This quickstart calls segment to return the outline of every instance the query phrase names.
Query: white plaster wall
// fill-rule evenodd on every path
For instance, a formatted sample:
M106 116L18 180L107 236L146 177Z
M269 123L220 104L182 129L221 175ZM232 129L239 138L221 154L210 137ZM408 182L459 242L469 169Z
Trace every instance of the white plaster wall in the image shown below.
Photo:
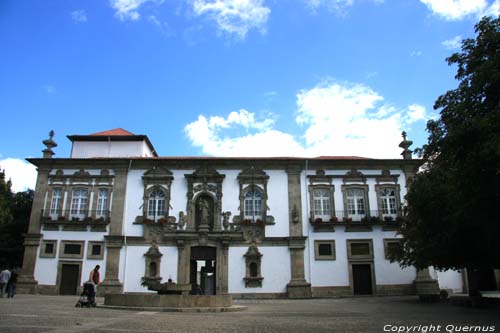
M274 216L275 220L275 225L271 226L266 226L266 237L285 237L289 236L289 218L288 195L288 178L287 173L283 170L264 170L270 177L267 185L268 197L268 205L270 209L266 214Z
M88 243L90 241L104 241L104 237L105 233L87 232L74 232L68 231L64 232L54 231L43 231L43 240L57 240L56 253L56 258L40 258L41 245L38 249L37 258L34 275L39 284L54 285L56 284L58 265L59 260L67 261L82 262L81 283L82 283L88 280L90 272L96 265L100 265L101 281L103 281L105 277L105 270L107 250L104 246L104 259L102 260L87 259ZM59 254L61 240L68 240L85 241L83 253L83 259L75 259L59 258Z
M82 158L105 157L144 157L144 141L130 141L118 142L114 141L106 142L96 142L74 141L71 158Z
M124 292L149 292L146 287L141 286L142 277L145 275L145 259L144 255L148 250L150 246L128 246L127 249L122 249L122 252L120 264L120 271L124 272L121 279L124 284ZM160 268L160 276L164 279L160 282L164 283L170 278L175 282L177 282L177 272L178 252L176 247L165 247L163 246L158 248L162 254Z
M259 247L259 250L262 255L261 268L261 274L263 278L262 284L262 288L245 288L244 278L246 273L245 260L244 255L248 249L247 247L230 247L228 255L228 269L229 273L228 280L228 289L229 293L279 293L286 292L286 286L290 281L291 277L290 262L290 253L288 247Z
M185 178L185 174L192 174L195 170L171 170L174 178L171 187L171 199L170 204L171 206L169 215L175 216L178 223L179 214L181 211L187 214L187 181Z
M436 271L437 275L438 282L440 289L452 289L454 293L459 293L463 292L463 280L462 273L458 271L452 270L442 271Z
M124 226L124 233L128 236L143 236L143 225L134 225L135 219L138 216L142 216L143 212L142 208L143 204L144 188L142 177L146 170L136 170L132 169L128 171L127 179L126 198L125 203Z
M310 262L310 269L311 275L310 279L312 286L349 286L349 271L347 249L347 240L358 239L372 239L374 255L374 267L376 284L380 285L389 284L405 284L412 283L416 276L416 272L414 268L409 268L401 269L397 263L391 263L385 259L384 246L383 240L389 238L396 238L395 232L383 231L378 226L371 232L345 232L343 227L337 227L335 232L310 232L307 250L311 251L305 254L305 260ZM336 254L336 260L315 260L314 245L314 240L335 240Z

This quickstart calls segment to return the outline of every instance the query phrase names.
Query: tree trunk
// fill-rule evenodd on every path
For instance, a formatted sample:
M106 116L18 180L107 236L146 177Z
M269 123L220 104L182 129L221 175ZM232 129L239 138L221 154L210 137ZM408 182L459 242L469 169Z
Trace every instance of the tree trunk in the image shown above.
M481 294L478 287L477 275L474 268L469 266L470 267L466 267L468 292L471 303L473 307L479 306L481 302Z

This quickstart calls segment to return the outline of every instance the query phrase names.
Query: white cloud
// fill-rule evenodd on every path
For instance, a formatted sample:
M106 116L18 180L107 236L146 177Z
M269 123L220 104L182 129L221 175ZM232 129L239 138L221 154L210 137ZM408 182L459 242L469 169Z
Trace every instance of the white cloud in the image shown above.
M165 22L160 21L155 15L151 15L148 17L148 21L155 25L162 34L167 37L170 37L174 35L174 32L168 23L164 21Z
M83 23L87 22L86 10L76 10L71 12L71 16L74 21L78 23Z
M408 111L407 116L407 122L411 124L412 123L421 120L426 120L427 118L426 113L426 109L424 106L417 104L412 104L408 106L409 113Z
M422 51L412 51L411 53L410 51L410 56L413 57L417 57L422 55L423 54Z
M342 16L346 14L348 7L354 6L355 0L304 0L307 6L311 9L313 13L317 13L318 10L324 7L329 11L338 14ZM376 4L380 4L384 3L384 0L370 0Z
M459 20L470 15L478 17L489 15L495 16L500 14L500 6L497 0L488 1L484 0L419 0L424 4L435 14L440 16L448 20Z
M6 180L10 179L12 183L12 190L15 192L23 191L27 189L34 189L36 184L37 171L35 166L23 160L14 158L7 158L0 161L0 169L5 170Z
M115 14L120 20L124 21L129 19L135 21L139 19L140 15L138 11L139 7L148 2L151 2L159 4L163 3L164 0L110 0L110 4L112 8L116 10Z
M197 120L185 126L185 132L194 146L201 147L204 154L220 156L320 156L324 155L341 156L350 156L354 155L381 158L399 158L400 152L399 146L401 131L414 122L426 118L425 106L414 104L402 109L383 103L384 98L369 87L361 84L337 83L327 82L312 88L299 91L296 97L297 109L296 123L302 134L298 137L290 133L280 131L275 128L275 121L268 119L257 121L254 114L246 110L230 113L226 118L218 116L207 117L200 115ZM239 129L245 133L234 131Z
M239 38L244 39L248 31L252 29L258 29L261 33L265 33L265 27L270 13L270 9L263 5L263 0L195 0L193 4L194 13L199 16L206 15L217 23L218 28L221 32L236 36Z
M46 93L51 94L55 94L57 92L55 86L51 85L45 85L44 88L46 92Z
M444 41L441 43L446 49L450 50L459 49L461 45L462 38L459 34L458 36L452 38Z

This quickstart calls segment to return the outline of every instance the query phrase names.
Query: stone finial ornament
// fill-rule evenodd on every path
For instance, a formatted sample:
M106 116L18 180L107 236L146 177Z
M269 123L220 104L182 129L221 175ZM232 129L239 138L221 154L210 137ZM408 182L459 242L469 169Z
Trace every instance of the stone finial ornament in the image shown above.
M410 159L412 159L412 150L407 149L413 144L413 141L409 140L407 140L407 134L404 130L402 133L403 140L399 145L399 147L403 149L403 151L401 154L405 160Z
M53 140L54 135L54 131L52 129L49 133L49 139L47 139L42 142L46 147L46 149L42 150L43 154L43 158L53 158L51 157L55 154L52 150L52 148L57 147L57 143Z

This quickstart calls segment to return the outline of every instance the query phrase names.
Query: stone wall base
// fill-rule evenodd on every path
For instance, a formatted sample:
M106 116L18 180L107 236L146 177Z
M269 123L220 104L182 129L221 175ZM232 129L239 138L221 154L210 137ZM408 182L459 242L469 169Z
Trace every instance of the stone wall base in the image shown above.
M287 293L233 293L229 294L232 295L233 299L287 299L288 297Z
M315 297L321 298L338 297L345 297L352 296L352 291L350 287L348 286L328 286L326 287L312 287L312 296Z
M311 290L311 286L309 283L303 282L305 283L289 283L287 286L287 292L288 298L293 299L298 299L311 298L312 296Z
M37 293L39 294L46 295L56 295L58 294L57 287L56 285L38 285L37 289Z
M111 306L139 307L162 308L187 308L220 307L232 307L232 295L169 295L147 294L105 294L104 305Z
M21 294L36 294L37 292L38 283L36 280L32 279L28 279L20 277L19 278L16 287L16 293Z
M407 295L415 295L416 291L415 284L411 283L412 284L403 284L381 285L377 285L376 288L376 295L380 296L384 296Z

